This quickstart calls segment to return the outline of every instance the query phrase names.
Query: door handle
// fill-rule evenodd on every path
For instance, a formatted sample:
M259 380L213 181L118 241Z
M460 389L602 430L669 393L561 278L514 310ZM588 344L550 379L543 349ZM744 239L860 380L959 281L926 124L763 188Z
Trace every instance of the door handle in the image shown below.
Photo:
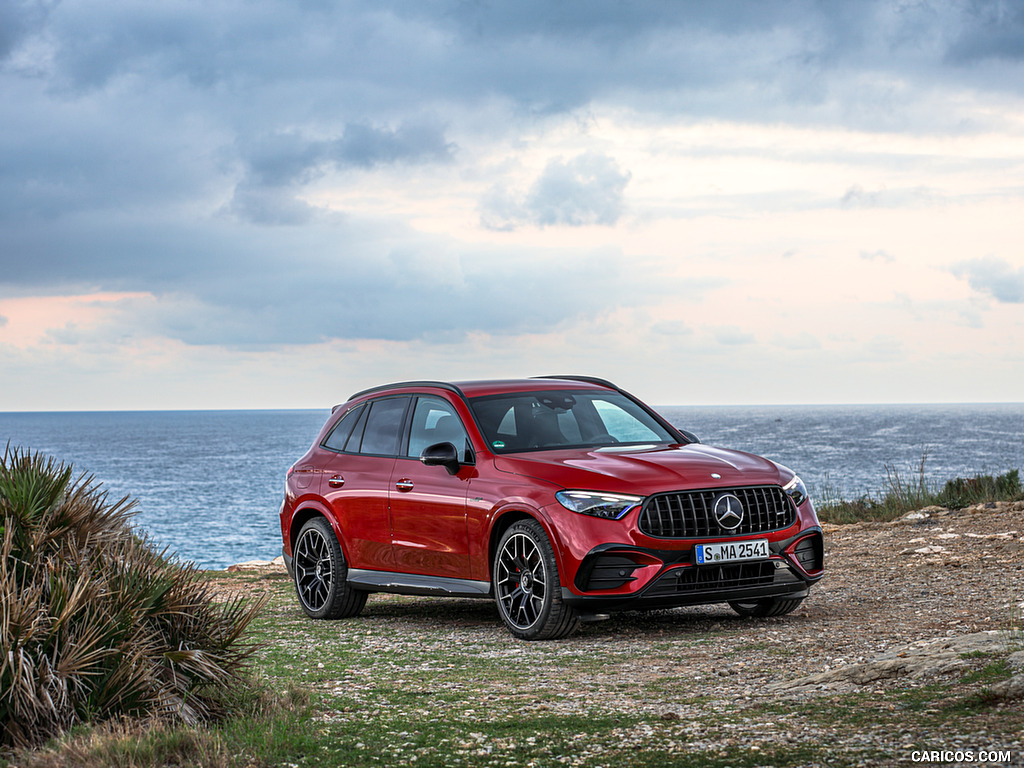
M405 478L396 481L396 489L402 492L406 492L411 491L414 487L414 483L412 480Z
M343 477L339 475L333 475L328 481L328 485L332 488L341 488L344 484L345 481Z

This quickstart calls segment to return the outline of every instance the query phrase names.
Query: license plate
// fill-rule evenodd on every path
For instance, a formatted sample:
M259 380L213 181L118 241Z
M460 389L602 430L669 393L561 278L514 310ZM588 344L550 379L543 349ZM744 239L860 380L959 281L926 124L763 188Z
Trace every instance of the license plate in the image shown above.
M766 559L770 556L768 540L745 540L747 541L698 545L695 548L695 562L699 565L715 563L725 563Z

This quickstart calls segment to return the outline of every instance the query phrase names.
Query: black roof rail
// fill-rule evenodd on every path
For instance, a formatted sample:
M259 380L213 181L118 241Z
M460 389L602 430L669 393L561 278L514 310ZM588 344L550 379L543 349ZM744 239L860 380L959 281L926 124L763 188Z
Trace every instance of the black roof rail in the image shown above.
M544 376L531 377L538 379L554 379L576 381L587 383L591 383L607 387L617 391L621 391L619 387L613 383L605 379L590 376L574 375L548 375Z
M465 396L461 389L451 383L436 381L423 380L415 381L397 382L378 386L363 390L354 394L348 398L349 403L352 400L362 396L380 391L385 391L391 389L410 387L423 387L425 386L444 389L455 393L465 400Z

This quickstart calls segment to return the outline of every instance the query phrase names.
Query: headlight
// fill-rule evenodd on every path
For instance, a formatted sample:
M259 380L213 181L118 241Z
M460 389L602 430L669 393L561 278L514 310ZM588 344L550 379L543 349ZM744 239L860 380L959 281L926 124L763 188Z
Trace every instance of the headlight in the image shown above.
M556 498L563 506L572 511L601 518L617 520L621 518L631 510L642 502L643 497L631 495L604 493L589 491L566 490L555 493Z
M798 476L794 476L792 480L784 486L784 490L793 500L797 508L806 501L809 495L805 485Z

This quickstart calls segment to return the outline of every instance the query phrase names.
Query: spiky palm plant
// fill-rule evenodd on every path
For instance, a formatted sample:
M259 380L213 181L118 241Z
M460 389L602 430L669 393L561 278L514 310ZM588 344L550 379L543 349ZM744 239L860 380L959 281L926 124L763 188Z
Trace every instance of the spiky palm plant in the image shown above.
M8 446L0 465L0 745L31 746L76 724L121 716L164 717L194 724L219 715L234 688L244 682L242 675L252 648L239 642L242 632L267 601L238 598L218 604L191 565L182 565L135 534L129 523L134 503L126 497L112 503L89 475L75 477L71 465Z

